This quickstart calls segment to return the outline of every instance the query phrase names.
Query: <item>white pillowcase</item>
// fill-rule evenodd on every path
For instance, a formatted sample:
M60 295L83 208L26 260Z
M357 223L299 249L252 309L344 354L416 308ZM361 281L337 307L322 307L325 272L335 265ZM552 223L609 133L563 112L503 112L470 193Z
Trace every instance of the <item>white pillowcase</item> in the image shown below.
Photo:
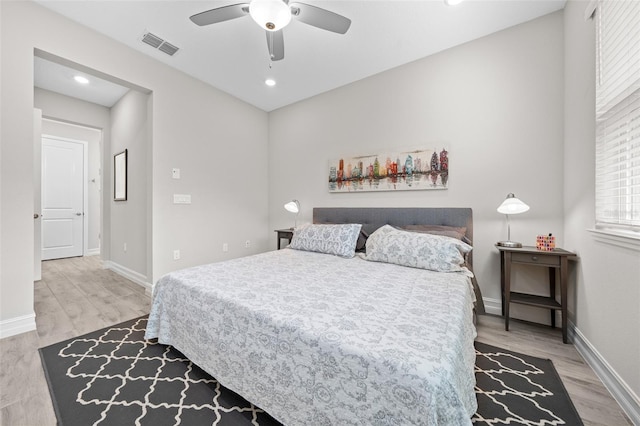
M377 261L442 272L450 272L467 271L465 264L465 255L472 250L471 246L457 239L445 236L420 233L399 230L389 225L385 225L369 235L366 245L366 260Z
M356 245L362 224L309 224L295 229L289 248L300 250L331 254L343 257L354 257Z

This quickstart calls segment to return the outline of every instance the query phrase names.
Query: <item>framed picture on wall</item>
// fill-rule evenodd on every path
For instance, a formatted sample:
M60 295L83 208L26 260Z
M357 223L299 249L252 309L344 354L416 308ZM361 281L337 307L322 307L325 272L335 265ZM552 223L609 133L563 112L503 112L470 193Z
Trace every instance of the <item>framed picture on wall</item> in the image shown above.
M435 190L448 189L449 165L448 151L444 148L440 149L426 149L407 150L396 152L388 152L352 157L341 157L329 161L328 187L329 192L392 191L423 190Z
M114 201L123 201L127 200L127 149L121 152L114 155Z

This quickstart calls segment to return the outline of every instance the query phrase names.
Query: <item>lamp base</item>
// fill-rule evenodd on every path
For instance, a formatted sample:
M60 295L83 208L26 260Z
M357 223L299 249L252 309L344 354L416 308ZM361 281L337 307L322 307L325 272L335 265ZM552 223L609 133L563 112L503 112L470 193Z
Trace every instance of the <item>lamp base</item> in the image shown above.
M498 246L499 246L511 248L521 248L522 246L522 244L518 242L510 241L500 241L495 244Z

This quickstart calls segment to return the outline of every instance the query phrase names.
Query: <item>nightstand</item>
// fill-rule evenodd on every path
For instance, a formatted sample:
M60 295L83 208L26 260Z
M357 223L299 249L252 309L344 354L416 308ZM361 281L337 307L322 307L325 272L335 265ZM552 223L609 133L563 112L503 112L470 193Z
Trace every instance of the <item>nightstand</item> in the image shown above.
M273 231L277 233L277 249L280 250L281 248L281 240L283 239L287 239L289 244L291 242L293 235L293 229L281 229Z
M562 334L564 343L568 343L567 334L567 298L568 276L568 261L577 259L576 254L559 248L549 251L539 250L533 247L510 248L495 245L500 252L501 268L502 313L505 319L505 330L509 331L509 304L514 303L549 309L551 317L551 326L555 328L555 310L561 310L562 318ZM549 271L549 296L539 296L511 291L511 272L512 266L517 264L532 265L547 267ZM559 271L561 301L556 301L556 271Z

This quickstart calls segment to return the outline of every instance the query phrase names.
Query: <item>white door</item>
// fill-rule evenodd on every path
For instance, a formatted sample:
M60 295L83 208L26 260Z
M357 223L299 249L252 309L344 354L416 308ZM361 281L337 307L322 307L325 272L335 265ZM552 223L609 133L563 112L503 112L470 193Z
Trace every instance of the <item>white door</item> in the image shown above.
M84 143L52 139L42 137L42 184L41 188L42 200L42 259L46 260L83 255L84 201Z

